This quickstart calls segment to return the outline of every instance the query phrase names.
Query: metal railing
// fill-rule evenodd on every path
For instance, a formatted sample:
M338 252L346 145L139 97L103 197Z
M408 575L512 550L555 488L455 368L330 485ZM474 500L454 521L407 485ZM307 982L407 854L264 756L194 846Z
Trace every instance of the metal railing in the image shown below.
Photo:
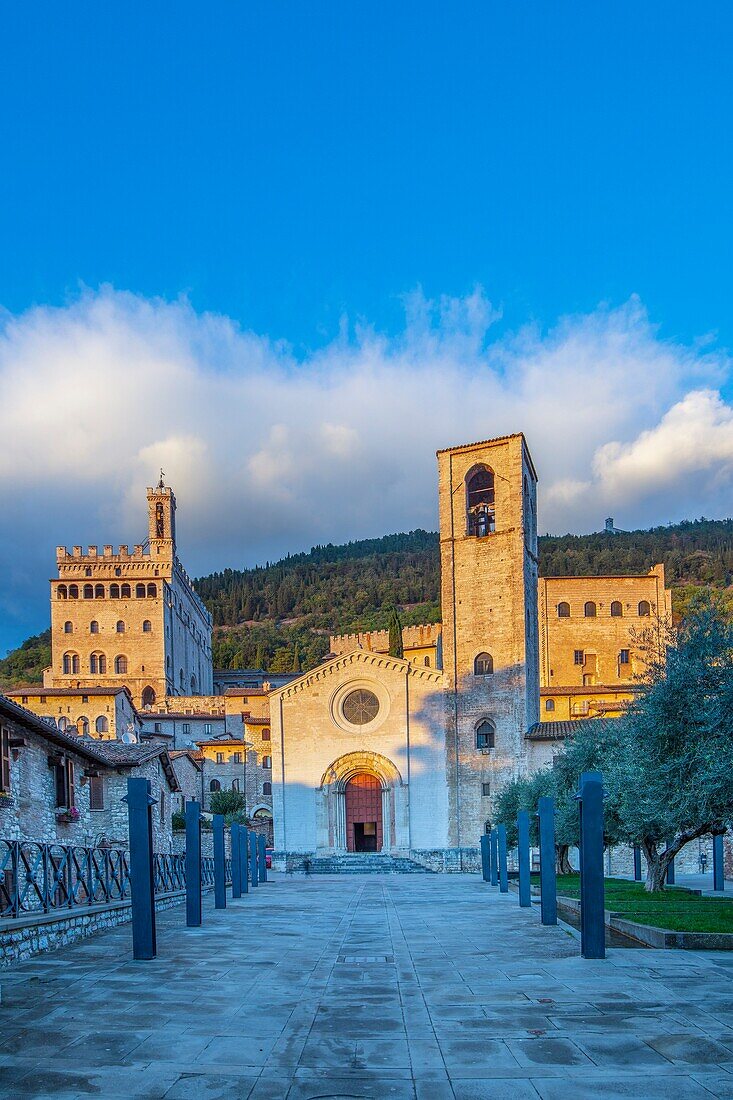
M11 919L124 901L130 898L129 856L127 850L108 847L88 847L28 841L13 841L0 839L0 919ZM154 887L156 895L185 890L185 854L154 853ZM214 857L202 857L202 887L214 887ZM226 881L231 882L231 859L226 859Z

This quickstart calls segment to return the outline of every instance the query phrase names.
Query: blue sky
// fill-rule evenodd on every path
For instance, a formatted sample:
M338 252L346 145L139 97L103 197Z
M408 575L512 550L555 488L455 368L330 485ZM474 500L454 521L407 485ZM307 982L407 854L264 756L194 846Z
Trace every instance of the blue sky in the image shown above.
M0 551L0 651L47 624L47 583L57 542L135 542L144 521L144 488L163 462L181 502L182 554L194 572L250 563L323 542L435 523L434 449L447 444L524 427L541 468L545 529L590 530L612 509L620 526L649 525L696 514L729 515L732 497L731 320L731 6L723 3L571 4L524 3L104 4L5 6L2 13L0 196L0 422L7 444L0 465L0 503L23 561ZM663 473L682 453L690 478L687 492Z

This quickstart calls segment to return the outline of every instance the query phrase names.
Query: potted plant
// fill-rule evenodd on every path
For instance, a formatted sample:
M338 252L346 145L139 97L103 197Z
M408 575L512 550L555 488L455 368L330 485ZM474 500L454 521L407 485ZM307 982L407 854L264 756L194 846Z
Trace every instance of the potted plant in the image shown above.
M56 818L58 823L72 824L76 822L80 819L80 812L78 808L74 806L72 806L65 809L57 811Z

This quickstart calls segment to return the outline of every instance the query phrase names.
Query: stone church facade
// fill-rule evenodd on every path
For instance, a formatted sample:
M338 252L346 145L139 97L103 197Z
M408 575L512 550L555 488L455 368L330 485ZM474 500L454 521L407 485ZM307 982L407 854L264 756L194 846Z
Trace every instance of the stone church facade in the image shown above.
M441 569L442 645L435 647L435 667L427 654L403 660L355 647L270 694L276 858L364 851L409 855L433 866L449 867L473 856L490 813L491 797L506 779L531 767L532 745L524 735L539 720L539 650L537 622L537 583L536 474L524 437L520 434L438 452Z

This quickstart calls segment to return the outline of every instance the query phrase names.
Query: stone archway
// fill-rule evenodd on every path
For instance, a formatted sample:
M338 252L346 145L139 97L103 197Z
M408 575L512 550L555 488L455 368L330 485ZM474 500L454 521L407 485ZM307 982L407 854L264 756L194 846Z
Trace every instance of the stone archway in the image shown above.
M357 789L360 776L370 778L361 781L362 785L381 801L378 813L370 812L368 821L377 823L377 850L409 849L409 836L407 790L399 771L392 761L378 753L358 751L337 758L324 773L318 790L321 796L317 814L318 849L336 851L355 850L354 826L356 815L350 813L351 821L347 822L347 791L354 781L352 792Z

